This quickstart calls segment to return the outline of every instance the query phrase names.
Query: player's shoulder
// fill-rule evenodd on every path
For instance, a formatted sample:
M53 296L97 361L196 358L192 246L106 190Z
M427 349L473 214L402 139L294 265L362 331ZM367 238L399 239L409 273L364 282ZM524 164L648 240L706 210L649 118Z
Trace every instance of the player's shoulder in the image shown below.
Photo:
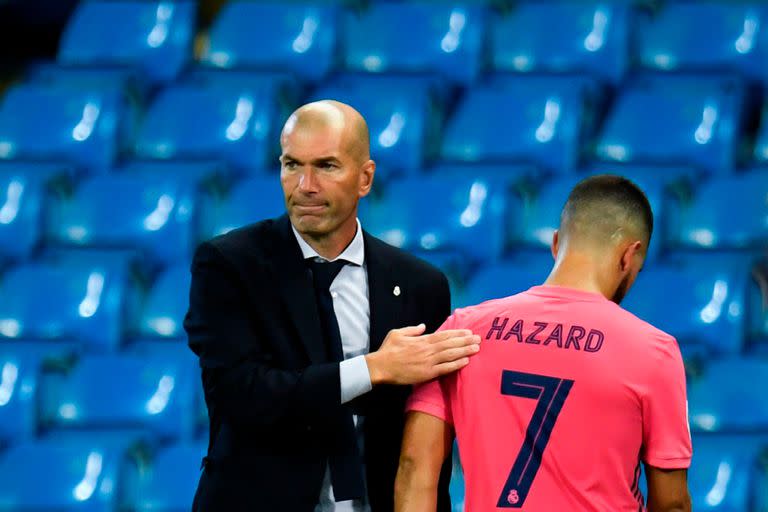
M457 325L468 326L474 323L484 321L491 317L507 314L513 308L520 307L528 298L526 291L516 294L499 298L490 299L474 305L458 308L454 310L452 317Z
M634 338L646 347L650 344L666 352L673 351L679 351L678 343L675 337L650 323L640 318L631 312L621 307L620 305L611 303L612 311L611 316L616 325L621 327L621 330Z
M626 309L616 304L611 304L615 307L616 313L616 320L621 322L634 330L647 336L651 336L663 339L674 340L674 337L670 334L642 319Z

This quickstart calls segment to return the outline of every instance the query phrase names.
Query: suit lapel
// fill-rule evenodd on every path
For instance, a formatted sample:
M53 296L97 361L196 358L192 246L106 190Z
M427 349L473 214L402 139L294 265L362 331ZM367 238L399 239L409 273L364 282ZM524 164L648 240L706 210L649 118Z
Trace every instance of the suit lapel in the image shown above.
M385 260L378 247L380 242L364 231L365 249L365 255L368 277L370 321L370 353L379 349L389 330L398 327L402 309L402 299L399 293L395 295L395 288L397 284L391 270L391 263Z
M284 215L276 221L278 239L273 248L275 255L273 262L280 290L280 294L287 307L295 327L311 361L315 363L327 362L327 355L321 335L321 329L311 275L305 264L301 250L295 239L288 216Z

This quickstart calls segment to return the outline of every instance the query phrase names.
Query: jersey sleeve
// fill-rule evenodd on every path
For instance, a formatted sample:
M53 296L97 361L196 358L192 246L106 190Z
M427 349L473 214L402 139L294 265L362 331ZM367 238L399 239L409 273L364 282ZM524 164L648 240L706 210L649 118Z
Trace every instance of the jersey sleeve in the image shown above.
M447 383L444 378L437 379L415 386L413 391L406 405L406 410L422 412L436 417L452 425L453 422L449 395L447 391ZM442 324L438 331L454 329L455 317L452 315Z
M692 448L688 416L688 409L684 366L679 348L674 338L668 336L659 348L647 394L643 399L643 461L652 466L663 469L683 469L689 467L692 455Z

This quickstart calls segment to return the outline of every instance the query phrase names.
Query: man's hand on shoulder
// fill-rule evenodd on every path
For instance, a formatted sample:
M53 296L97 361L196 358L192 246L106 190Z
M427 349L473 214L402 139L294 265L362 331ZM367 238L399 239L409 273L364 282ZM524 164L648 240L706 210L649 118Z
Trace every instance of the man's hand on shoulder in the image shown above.
M480 350L480 337L465 329L439 331L432 334L424 335L425 327L423 323L417 326L406 327L390 331L378 351L368 354L366 358L373 385L382 384L413 384L425 382L460 369L467 365L470 357Z

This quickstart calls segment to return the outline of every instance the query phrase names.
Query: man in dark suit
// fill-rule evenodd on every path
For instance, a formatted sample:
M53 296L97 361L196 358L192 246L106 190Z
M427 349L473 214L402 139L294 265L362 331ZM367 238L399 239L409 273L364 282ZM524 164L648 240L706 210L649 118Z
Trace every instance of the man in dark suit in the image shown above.
M449 289L445 276L432 266L365 233L357 222L357 202L371 190L376 165L369 157L368 129L362 117L351 107L331 100L301 106L287 121L281 136L281 179L288 215L247 226L200 245L193 260L190 306L185 322L191 349L198 355L210 421L209 448L193 506L196 511L384 512L393 510L394 486L403 428L405 403L411 385L460 369L479 348L479 338L464 330L431 334L450 313ZM450 511L447 471L440 485L440 511Z

